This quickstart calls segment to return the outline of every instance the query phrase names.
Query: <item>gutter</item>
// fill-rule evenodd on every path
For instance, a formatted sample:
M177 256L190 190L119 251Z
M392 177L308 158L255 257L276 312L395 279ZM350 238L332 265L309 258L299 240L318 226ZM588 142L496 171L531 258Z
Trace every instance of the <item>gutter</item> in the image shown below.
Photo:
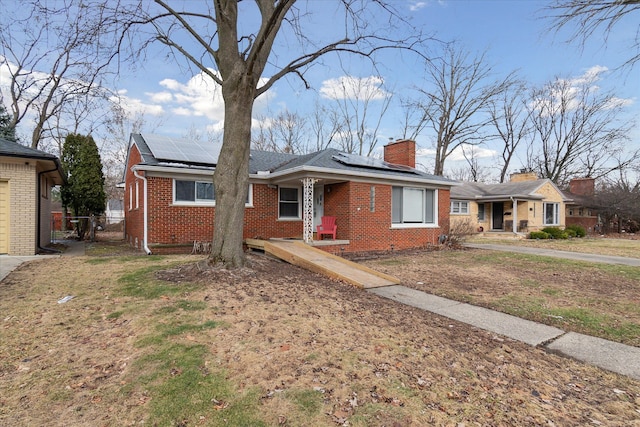
M148 231L147 208L147 180L145 176L139 175L137 170L135 167L131 169L133 173L136 178L143 180L143 249L147 255L151 255L152 253L147 244L148 236Z

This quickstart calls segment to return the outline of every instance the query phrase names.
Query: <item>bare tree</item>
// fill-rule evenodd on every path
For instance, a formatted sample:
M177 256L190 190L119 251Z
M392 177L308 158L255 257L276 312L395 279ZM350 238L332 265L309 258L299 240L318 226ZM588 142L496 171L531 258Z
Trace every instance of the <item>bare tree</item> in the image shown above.
M625 102L608 93L601 93L594 83L597 76L588 74L579 79L556 79L532 91L532 100L528 106L536 139L535 144L536 149L530 151L528 166L539 173L539 175L561 185L567 183L571 178L589 176L595 178L604 176L637 157L637 152L629 153L625 149L624 143L628 140L628 132L633 123L623 121L619 118ZM619 153L628 153L626 160L619 162Z
M619 233L623 231L635 233L640 231L640 180L637 175L633 179L623 168L619 168L617 176L609 176L599 184L594 198L592 207L596 208L603 221L604 229L604 233L612 231Z
M568 26L573 26L570 41L578 41L583 44L602 30L605 44L610 34L623 19L634 19L631 15L635 16L635 22L639 22L636 14L640 11L640 0L557 0L545 9L557 31ZM625 66L633 67L640 59L640 24L635 37L630 43L630 57L625 61Z
M313 24L312 13L307 9L314 3L306 3L298 9L295 0L256 0L250 3L233 0L215 0L207 7L201 2L182 3L179 10L163 0L156 0L153 4L141 1L134 6L124 1L117 5L116 14L130 27L140 24L151 30L150 40L160 41L173 52L221 86L225 109L223 144L213 178L216 194L216 210L212 248L208 261L211 265L219 263L231 268L243 266L246 262L242 246L245 201L248 185L248 174L252 113L255 99L269 90L279 80L288 75L298 76L306 86L305 73L312 64L329 53L355 54L375 61L375 54L379 49L401 47L418 50L423 39L418 30L404 40L394 36L394 22L400 18L389 2L345 1L334 5L341 11L345 26L333 40L319 42L317 35L332 37L326 29L311 38L304 29ZM387 17L384 28L375 28L370 22L379 22L380 13ZM279 34L283 43L274 44ZM264 75L267 64L269 77ZM409 23L403 20L405 28Z
M510 167L515 154L521 143L526 142L531 132L531 124L529 118L529 112L526 106L526 94L525 83L514 80L507 85L502 93L491 100L488 104L488 110L490 118L490 122L496 132L496 139L502 143L499 183L505 182L508 177Z
M407 118L417 120L404 128L413 131L407 136L412 140L428 128L434 132L435 158L434 174L443 175L445 162L455 149L463 144L472 145L480 144L484 138L481 131L488 122L486 115L480 114L485 111L490 101L504 90L505 82L495 82L489 81L492 69L486 62L484 54L474 57L454 44L448 44L443 56L429 63L427 73L434 87L419 89L419 99L405 104L416 111L406 114Z
M92 110L87 104L91 98L104 96L99 84L111 59L110 55L102 56L101 41L102 16L101 9L91 9L79 4L59 4L59 8L49 7L50 3L34 1L14 9L14 13L3 11L0 29L0 65L11 76L5 97L9 105L12 124L15 127L26 119L33 120L33 129L30 141L31 148L38 148L44 138L59 137L57 130L69 113L75 114L68 126L75 127L86 120Z
M368 156L372 153L377 143L381 123L391 103L392 94L384 89L382 79L374 76L360 78L346 75L340 78L331 81L331 87L322 89L323 95L335 101L335 114L340 117L342 128L336 141L338 147L345 152Z
M316 102L316 106L309 120L309 124L313 137L312 147L309 147L309 151L321 151L333 145L338 136L344 132L344 124L341 116L338 111L320 105Z
M481 165L479 159L477 155L477 146L473 145L464 145L460 147L464 158L467 163L468 167L468 176L467 181L478 182L484 182L488 177L488 173L485 168L485 167Z
M257 132L253 133L252 142L253 147L261 150L297 154L306 153L308 144L306 136L307 123L305 118L294 112L285 110L280 112L274 117L264 117L258 118L258 127Z

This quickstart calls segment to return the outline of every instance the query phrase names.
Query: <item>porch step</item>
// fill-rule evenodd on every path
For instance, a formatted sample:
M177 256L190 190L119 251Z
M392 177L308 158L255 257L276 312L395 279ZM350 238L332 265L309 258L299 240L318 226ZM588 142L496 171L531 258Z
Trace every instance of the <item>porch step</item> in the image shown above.
M252 249L264 250L264 252L277 257L289 263L332 278L342 280L360 288L368 289L400 284L400 280L396 278L313 247L300 241L269 241L253 239L248 239L244 242Z

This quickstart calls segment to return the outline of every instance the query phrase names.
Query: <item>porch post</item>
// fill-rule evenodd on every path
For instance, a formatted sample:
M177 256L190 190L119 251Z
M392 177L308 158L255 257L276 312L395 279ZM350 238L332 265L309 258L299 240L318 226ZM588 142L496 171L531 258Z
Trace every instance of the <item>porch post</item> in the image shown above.
M313 239L313 217L314 185L318 180L310 177L306 177L301 180L303 184L303 239L305 243L312 243Z
M512 232L517 234L518 230L517 226L518 222L518 218L517 213L518 207L517 205L518 201L517 199L513 199L513 219Z

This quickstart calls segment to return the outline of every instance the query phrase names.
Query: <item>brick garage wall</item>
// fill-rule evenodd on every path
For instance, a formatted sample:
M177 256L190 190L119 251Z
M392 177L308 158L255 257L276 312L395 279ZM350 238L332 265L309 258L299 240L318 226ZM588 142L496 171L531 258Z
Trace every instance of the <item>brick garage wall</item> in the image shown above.
M11 159L5 162L0 163L0 178L9 182L10 202L9 210L10 214L9 247L9 255L19 256L34 255L37 251L37 183L36 162L32 160L19 160Z
M449 190L438 190L439 226L434 228L411 228L395 229L391 228L391 186L351 182L325 186L325 215L337 216L337 239L345 239L351 242L343 247L345 252L358 252L391 250L391 244L394 250L423 247L432 244L436 244L440 235L448 233L449 227ZM373 204L371 202L371 187L375 188ZM335 252L336 247L326 247L326 251Z

